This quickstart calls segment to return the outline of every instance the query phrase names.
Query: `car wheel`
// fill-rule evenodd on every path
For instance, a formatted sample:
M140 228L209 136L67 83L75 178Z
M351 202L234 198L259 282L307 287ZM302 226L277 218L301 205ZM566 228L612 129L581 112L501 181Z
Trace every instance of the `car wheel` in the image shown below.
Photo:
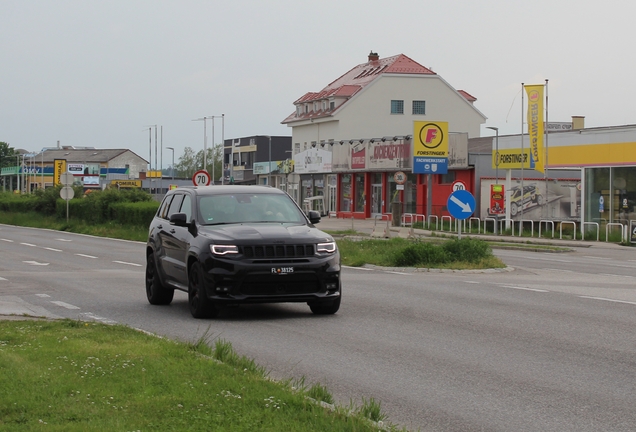
M194 262L190 268L189 273L189 284L188 297L190 312L194 318L212 318L218 315L219 311L212 301L210 301L207 297L204 286L203 270L199 262Z
M537 195L536 200L536 201L538 205L542 205L544 204L544 200L542 195Z
M174 295L174 290L163 285L159 277L154 252L147 255L146 274L145 280L146 286L146 292L149 303L153 305L167 305L172 302Z
M328 315L335 314L339 310L341 302L341 295L338 298L330 302L312 303L308 303L309 306L312 313L319 315Z
M511 216L515 216L517 214L518 208L517 204L516 203L512 203L510 208Z

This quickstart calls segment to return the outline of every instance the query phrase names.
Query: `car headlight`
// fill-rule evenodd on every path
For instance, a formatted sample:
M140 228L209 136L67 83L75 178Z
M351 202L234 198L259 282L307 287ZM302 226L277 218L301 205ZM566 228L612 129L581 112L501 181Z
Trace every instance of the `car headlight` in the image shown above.
M213 244L209 246L211 251L214 255L216 255L237 254L239 253L238 246L234 245L217 245Z
M326 243L321 243L317 244L317 254L322 255L332 254L336 252L337 247L335 242L328 242Z

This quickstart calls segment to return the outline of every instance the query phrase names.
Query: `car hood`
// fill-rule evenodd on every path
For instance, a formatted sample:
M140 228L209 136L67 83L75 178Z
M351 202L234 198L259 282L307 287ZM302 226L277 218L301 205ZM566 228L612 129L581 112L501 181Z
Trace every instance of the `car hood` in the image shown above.
M289 225L277 223L252 223L248 224L233 224L213 226L200 226L199 234L213 240L227 242L243 244L248 243L270 243L293 244L305 242L321 242L334 241L331 236L314 227L305 225Z

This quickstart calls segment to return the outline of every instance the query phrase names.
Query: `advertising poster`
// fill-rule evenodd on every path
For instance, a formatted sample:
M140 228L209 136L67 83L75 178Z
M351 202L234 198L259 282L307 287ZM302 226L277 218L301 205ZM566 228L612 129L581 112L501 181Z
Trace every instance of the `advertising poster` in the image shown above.
M505 202L504 185L500 184L490 184L490 200L489 213L493 215L500 215L505 214Z

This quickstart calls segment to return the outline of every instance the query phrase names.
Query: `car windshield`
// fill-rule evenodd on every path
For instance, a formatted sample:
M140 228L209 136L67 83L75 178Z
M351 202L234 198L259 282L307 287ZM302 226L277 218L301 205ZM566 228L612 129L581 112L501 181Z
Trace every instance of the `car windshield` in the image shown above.
M277 194L230 194L199 196L199 211L197 216L201 224L210 225L241 223L257 223L261 222L292 223L297 224L306 222L303 214L291 199L287 195Z

